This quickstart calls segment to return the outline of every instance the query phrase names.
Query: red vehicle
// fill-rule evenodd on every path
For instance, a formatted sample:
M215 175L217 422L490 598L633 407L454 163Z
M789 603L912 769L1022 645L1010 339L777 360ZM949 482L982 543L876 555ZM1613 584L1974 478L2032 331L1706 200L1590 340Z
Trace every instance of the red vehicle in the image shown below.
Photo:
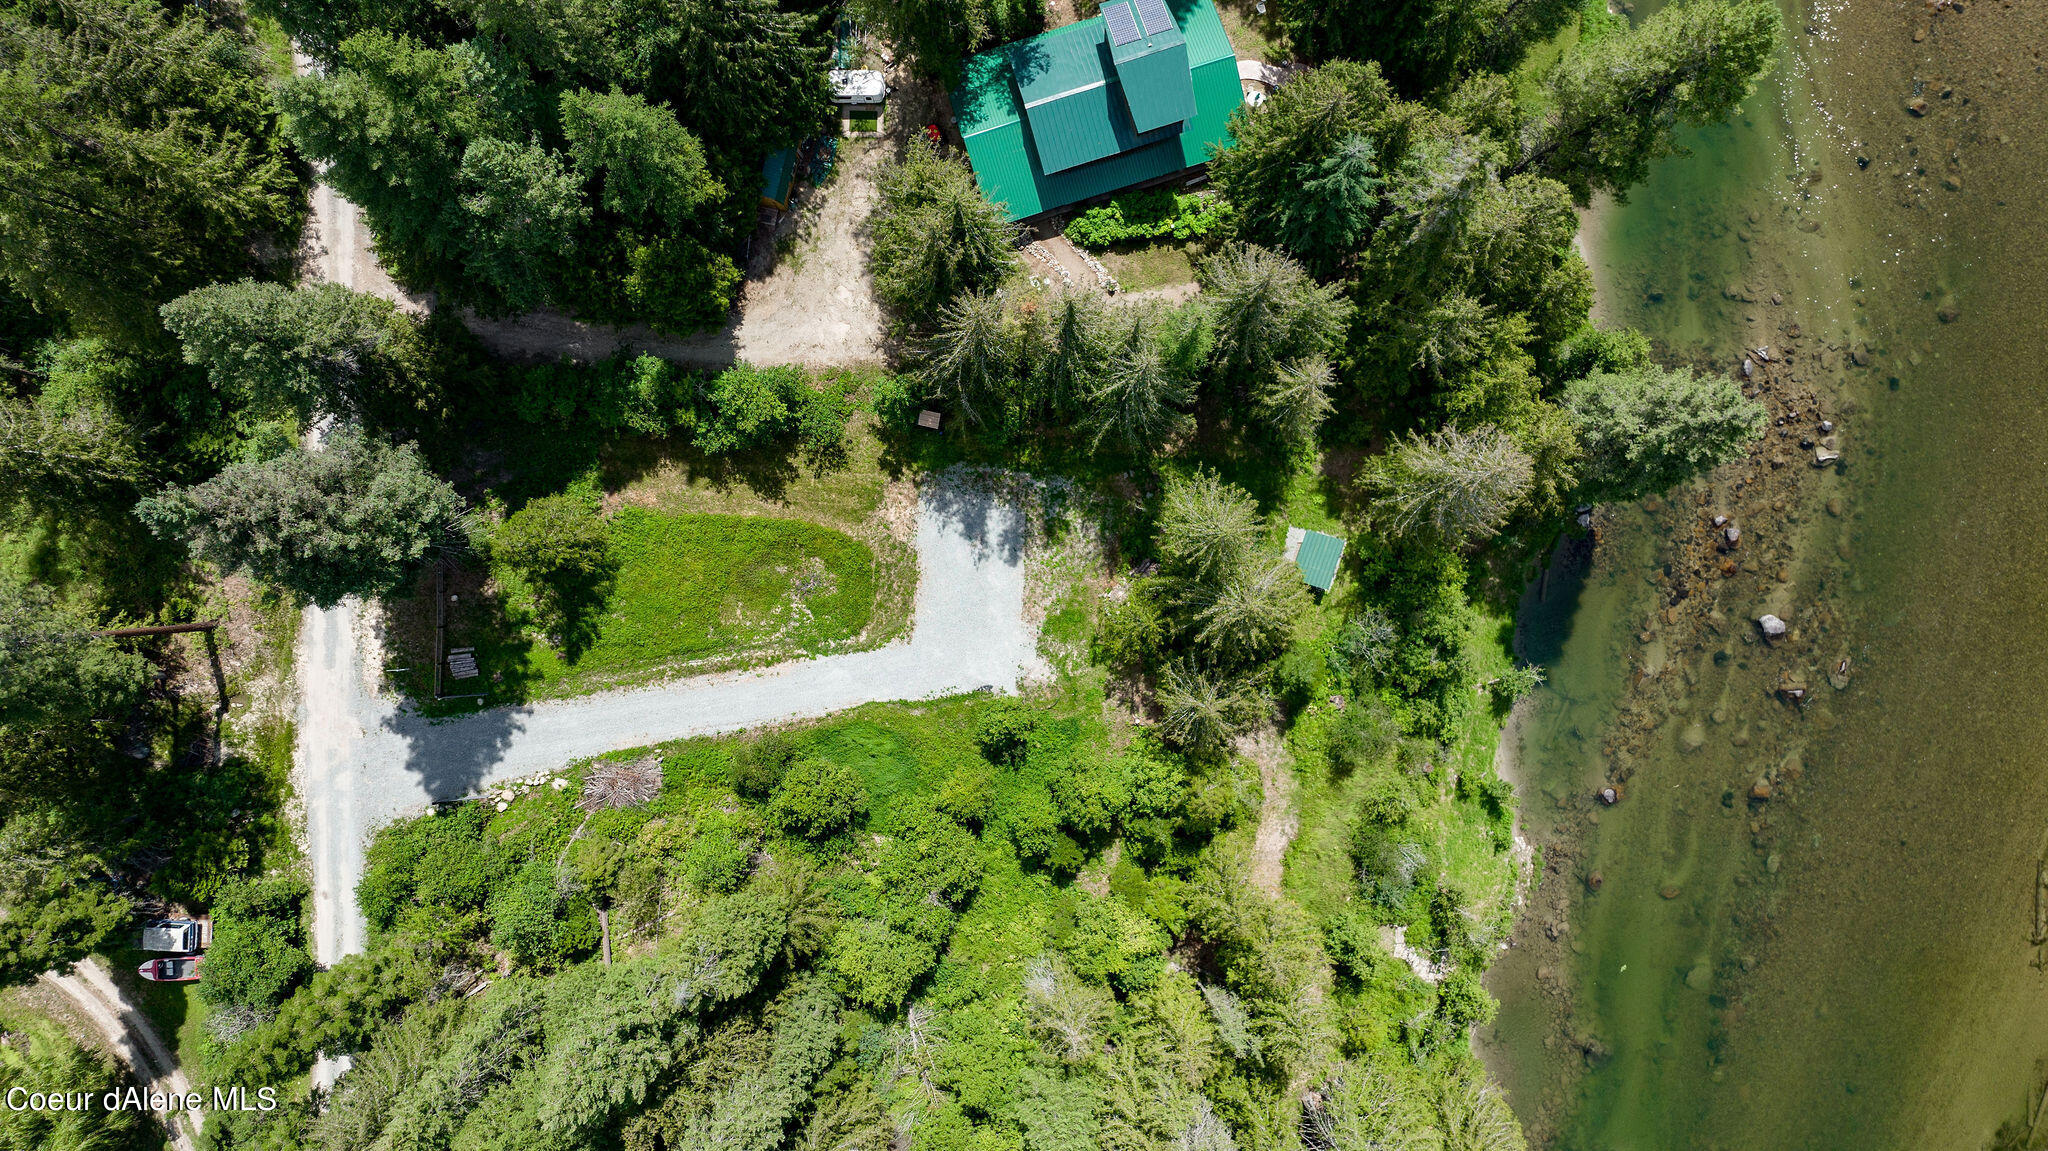
M140 966L139 973L143 979L156 982L191 982L200 979L199 969L204 957L193 955L180 957L159 958L147 961Z

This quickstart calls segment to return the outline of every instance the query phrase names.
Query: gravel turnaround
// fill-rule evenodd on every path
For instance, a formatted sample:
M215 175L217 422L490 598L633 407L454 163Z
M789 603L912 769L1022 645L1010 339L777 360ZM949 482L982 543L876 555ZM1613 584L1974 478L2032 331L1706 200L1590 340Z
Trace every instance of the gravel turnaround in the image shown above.
M324 965L365 949L367 930L354 899L369 838L379 826L435 801L465 798L506 780L562 768L574 759L676 739L728 732L793 719L818 717L870 702L935 698L988 688L1007 693L1039 669L1035 627L1025 619L1024 519L1015 507L956 480L940 479L921 492L917 521L919 579L910 638L882 648L573 699L506 708L436 722L409 713L374 688L378 670L357 604L306 610L297 654L301 693L297 758L314 879L315 957Z

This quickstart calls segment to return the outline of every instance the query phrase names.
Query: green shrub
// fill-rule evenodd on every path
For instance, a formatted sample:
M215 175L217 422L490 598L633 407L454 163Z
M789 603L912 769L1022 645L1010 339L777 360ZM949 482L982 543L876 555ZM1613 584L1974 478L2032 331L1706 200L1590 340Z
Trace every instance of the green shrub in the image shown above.
M282 1003L313 970L312 958L305 945L301 907L310 890L301 879L280 877L230 882L222 886L213 909L216 934L206 956L199 991L204 1000L216 1006L240 1005L267 1011Z
M1395 721L1389 709L1374 696L1363 696L1352 699L1330 724L1326 749L1332 771L1341 776L1370 768L1383 760L1396 743Z
M1022 763L1031 733L1041 719L1036 711L1017 700L1003 699L993 704L983 712L977 726L976 743L984 756L992 763L1013 767Z
M1087 747L1070 756L1064 770L1054 775L1050 784L1050 792L1061 819L1079 838L1091 840L1106 836L1129 805L1130 791L1127 767L1123 759L1110 756L1097 747Z
M812 758L799 761L790 768L775 789L766 812L769 822L786 834L823 839L846 829L868 812L868 796L861 778L850 768L834 761Z
M1274 670L1274 692L1291 712L1299 712L1323 692L1326 674L1326 656L1318 645L1296 644L1289 647L1276 663Z
M769 795L781 781L801 749L795 739L786 733L770 731L742 744L734 751L730 765L730 781L735 790L746 796L760 798Z
M1102 609L1090 656L1097 664L1126 672L1155 667L1162 656L1166 638L1166 625L1148 581L1139 581L1122 600L1109 603Z
M1075 927L1066 949L1076 973L1085 979L1110 982L1124 992L1140 991L1156 982L1163 969L1163 957L1171 941L1159 925L1118 898L1098 898L1082 894L1075 910Z
M1498 1010L1498 1004L1485 990L1478 976L1468 969L1461 966L1446 976L1438 986L1436 1016L1447 1027L1460 1034L1472 1026L1491 1022Z
M735 890L747 874L754 847L729 829L718 828L700 834L684 852L681 862L682 875L692 889L702 894L727 894Z
M697 375L651 355L620 356L590 364L561 363L507 369L501 387L510 410L524 422L661 436L695 421Z
M1106 247L1117 243L1170 237L1184 241L1207 235L1224 223L1229 207L1221 198L1201 193L1180 193L1166 187L1120 194L1107 203L1084 211L1068 222L1064 229L1066 237L1082 247Z
M1399 911L1406 907L1429 869L1430 861L1422 845L1401 829L1375 823L1364 823L1354 835L1352 853L1357 865L1361 893L1367 901L1389 911Z
M901 1004L921 977L937 962L936 946L871 918L844 924L834 936L827 955L827 965L843 979L850 997L867 1006L888 1012Z

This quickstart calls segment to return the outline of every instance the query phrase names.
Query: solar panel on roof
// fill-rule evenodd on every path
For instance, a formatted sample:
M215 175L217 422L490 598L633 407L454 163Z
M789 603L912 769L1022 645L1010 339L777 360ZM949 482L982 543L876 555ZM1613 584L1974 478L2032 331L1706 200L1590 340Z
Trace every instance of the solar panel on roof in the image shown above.
M1147 35L1157 35L1175 27L1174 21L1163 0L1135 0L1137 13Z
M1128 4L1124 3L1116 3L1102 7L1101 12L1113 45L1120 46L1131 43L1139 39L1140 35L1136 21Z

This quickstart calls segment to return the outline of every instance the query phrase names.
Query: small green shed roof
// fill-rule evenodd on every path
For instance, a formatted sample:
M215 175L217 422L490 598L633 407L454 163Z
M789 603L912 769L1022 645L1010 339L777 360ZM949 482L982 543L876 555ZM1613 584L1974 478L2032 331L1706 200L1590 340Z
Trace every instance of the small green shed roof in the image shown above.
M1333 583L1347 542L1341 538L1310 530L1305 532L1295 559L1305 581L1320 590L1329 591Z
M779 209L786 209L795 178L797 156L794 148L786 148L768 155L764 161L761 196L764 203Z

